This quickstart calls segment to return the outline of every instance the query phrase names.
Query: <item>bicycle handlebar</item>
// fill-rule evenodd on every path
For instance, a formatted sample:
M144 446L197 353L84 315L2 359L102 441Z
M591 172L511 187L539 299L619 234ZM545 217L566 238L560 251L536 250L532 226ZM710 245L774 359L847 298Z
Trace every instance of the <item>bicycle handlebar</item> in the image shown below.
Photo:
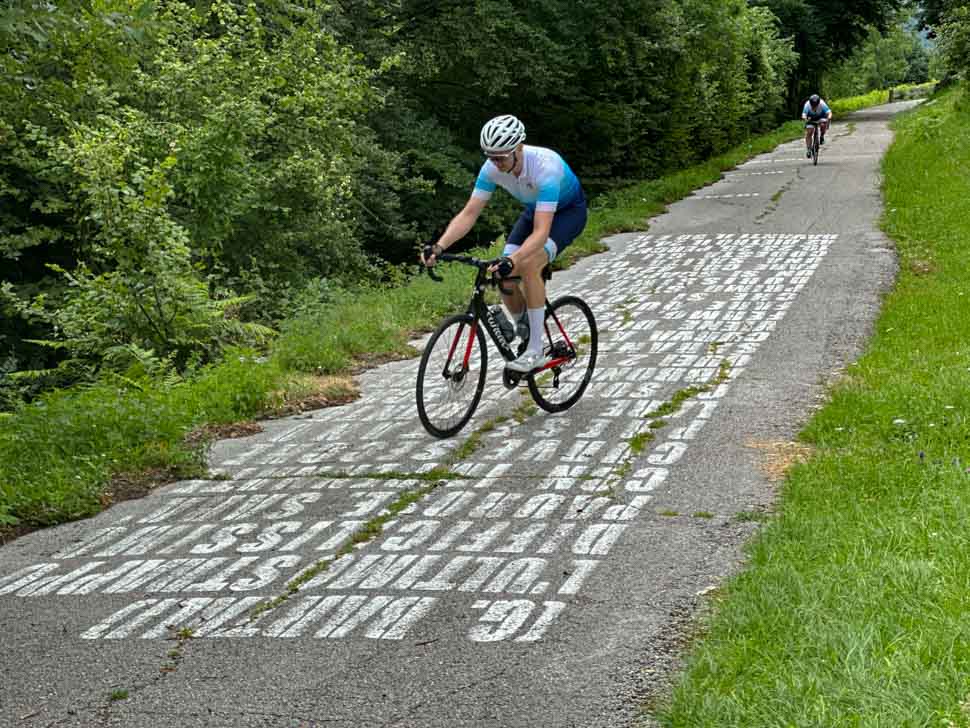
M444 262L458 262L483 269L498 263L500 258L489 260L479 259L472 256L459 254L451 254L443 253L436 258Z
M443 253L435 258L442 262L457 262L479 268L483 271L499 262L501 258L492 259L490 260L480 259L468 255ZM505 295L512 295L513 291L504 287L501 281L512 281L521 280L521 276L511 276L503 278L493 274L491 283L499 288ZM426 266L427 274L435 281L440 282L444 279L435 273L432 266Z

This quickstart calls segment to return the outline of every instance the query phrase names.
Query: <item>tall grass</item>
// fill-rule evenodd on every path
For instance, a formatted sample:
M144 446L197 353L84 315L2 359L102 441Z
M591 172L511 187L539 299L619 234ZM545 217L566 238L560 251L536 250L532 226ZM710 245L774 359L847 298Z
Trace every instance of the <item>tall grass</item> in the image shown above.
M20 523L48 525L94 514L106 504L105 488L112 474L158 467L184 474L198 471L202 464L200 448L183 444L184 435L196 425L234 422L248 418L266 406L283 373L271 364L260 364L251 352L233 350L221 364L204 369L189 380L117 380L52 392L0 420L0 526Z
M961 89L946 94L895 124L897 138L884 163L885 228L898 245L901 269L895 290L888 296L868 350L832 393L831 402L812 420L802 437L816 447L816 456L790 473L776 518L766 525L750 550L750 566L726 587L671 699L656 715L664 726L893 726L970 726L970 535L970 317L966 316L970 287L967 253L970 236L970 95Z

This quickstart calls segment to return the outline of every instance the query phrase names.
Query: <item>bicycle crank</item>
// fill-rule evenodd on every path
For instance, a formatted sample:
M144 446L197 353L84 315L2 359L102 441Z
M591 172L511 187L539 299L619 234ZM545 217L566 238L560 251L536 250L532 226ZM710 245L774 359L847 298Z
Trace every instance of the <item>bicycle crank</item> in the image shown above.
M511 371L507 369L503 369L503 376L502 374L503 385L510 390L518 386L522 377L521 373Z

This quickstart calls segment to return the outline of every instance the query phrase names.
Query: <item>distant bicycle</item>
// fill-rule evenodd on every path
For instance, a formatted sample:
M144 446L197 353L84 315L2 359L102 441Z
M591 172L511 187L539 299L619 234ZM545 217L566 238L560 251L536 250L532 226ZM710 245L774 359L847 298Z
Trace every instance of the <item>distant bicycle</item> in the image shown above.
M821 121L811 121L805 122L813 127L811 149L811 157L813 161L813 165L817 166L818 162L820 146L820 138L821 134L820 127Z
M484 300L487 286L496 286L504 290L503 281L516 281L517 277L497 278L487 271L500 260L483 260L465 255L441 254L437 259L442 262L457 262L477 268L472 297L465 313L450 316L443 320L426 345L419 367L416 386L416 400L419 417L426 430L435 437L446 438L455 435L467 424L478 406L485 384L487 364L487 349L482 324L505 361L512 361L521 353L524 343L513 349L514 338L510 341L503 332L501 324ZM543 409L553 413L567 410L579 401L589 384L596 364L598 333L593 313L587 304L578 296L563 296L553 302L545 301L545 311L543 352L546 358L543 365L525 374L504 369L503 384L510 390L524 378L534 401ZM443 280L428 267L428 274L436 281ZM542 273L548 281L552 274L547 267Z

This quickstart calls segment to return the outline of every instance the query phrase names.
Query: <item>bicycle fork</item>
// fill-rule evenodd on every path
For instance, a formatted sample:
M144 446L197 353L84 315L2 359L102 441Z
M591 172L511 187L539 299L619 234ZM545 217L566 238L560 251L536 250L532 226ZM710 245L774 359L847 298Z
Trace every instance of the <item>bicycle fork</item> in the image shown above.
M469 326L466 322L459 325L452 343L442 372L442 376L449 381L453 380L460 381L469 370L469 365L472 348L476 337L476 330L474 325ZM462 335L467 326L469 332L468 343L465 345L461 368L458 373L448 371L453 361L455 353L458 349Z

